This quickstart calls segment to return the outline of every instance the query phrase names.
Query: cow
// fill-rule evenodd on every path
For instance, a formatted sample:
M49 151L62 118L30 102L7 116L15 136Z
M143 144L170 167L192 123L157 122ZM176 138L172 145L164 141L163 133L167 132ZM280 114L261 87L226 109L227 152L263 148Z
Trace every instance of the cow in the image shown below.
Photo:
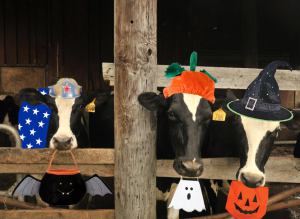
M152 92L146 92L139 95L138 99L141 105L151 111L165 111L168 119L168 135L175 154L173 166L177 173L183 176L192 177L197 177L201 175L203 170L203 164L201 160L201 149L203 146L207 130L212 117L212 111L210 103L205 99L198 95L183 93L175 94L166 99L163 95Z
M19 108L15 102L14 98L10 95L1 95L0 98L0 124L4 124L8 125L12 127L16 127L18 123L18 112ZM16 141L14 137L15 133L12 133L9 131L5 131L5 133L0 132L0 137L1 147L7 147L16 146L12 144L12 143ZM6 130L6 128L2 129ZM14 131L16 130L11 130ZM9 137L6 136L8 135Z
M108 90L109 91L97 91L95 105L96 103L96 112L90 115L91 120L90 121L91 128L96 131L96 138L92 140L91 144L103 147L109 146L113 147L114 139L114 115L113 111L114 107L114 96L112 92ZM167 112L161 108L157 114L158 119L157 134L157 159L174 159L174 154L171 148L171 144L168 137L168 126L167 121L169 117L167 117ZM158 179L157 186L159 188L157 191L157 199L160 201L170 201L172 194L167 193L163 194L160 190L166 190L170 188L168 185L174 181L174 179L171 180L167 179ZM197 167L186 174L201 174L202 170ZM164 211L163 207L159 203L158 207ZM170 215L174 213L168 209ZM178 108L182 104L178 102ZM196 165L198 158L194 162ZM199 158L201 155L199 153ZM190 160L193 162L193 159Z
M20 90L18 96L19 101L21 104L24 100L31 105L44 104L48 106L52 110L49 127L48 126L47 143L50 148L58 150L68 150L80 147L88 147L89 143L88 134L82 120L83 113L85 106L93 99L93 93L89 94L83 93L79 96L79 89L77 95L73 96L71 95L67 98L62 97L60 93L65 87L70 85L70 92L73 92L71 88L72 86L76 87L80 87L74 79L68 78L61 78L53 88L53 94L57 94L57 96L54 95L42 94L37 90L33 88L25 88ZM20 136L15 134L12 129L5 131L14 137L14 141L20 141ZM38 203L41 200L37 199Z
M233 92L228 90L225 97L218 98L213 105L206 102L200 97L194 97L192 106L186 106L191 103L186 101L185 94L172 95L172 98L166 99L160 94L146 92L139 95L139 102L146 108L157 113L157 117L161 119L164 117L167 124L164 128L158 127L158 130L168 130L168 137L175 153L174 168L178 174L185 176L199 176L203 168L201 158L206 157L240 157L240 166L236 173L237 179L241 181L247 186L252 187L264 186L266 182L264 168L267 161L274 146L274 142L280 130L280 122L269 122L258 120L235 114L227 109L227 103L237 99ZM226 122L213 121L211 116L213 112L221 108L226 112ZM189 130L192 127L191 122L198 126L198 136L195 138L189 134L194 132ZM188 160L190 165L195 158L197 165L192 168L188 165L184 165L182 161ZM295 122L292 121L288 127L293 124L295 129ZM158 133L158 141L160 141L160 133ZM187 142L193 142L189 146ZM177 164L182 162L182 165Z
M91 102L93 96L85 93L79 94L75 96L70 95L70 97L66 98L62 97L59 92L65 92L63 90L66 85L63 84L64 82L69 83L73 86L79 87L77 83L74 79L68 78L59 79L57 83L53 89L57 92L57 96L54 95L42 94L34 88L25 88L19 91L19 98L20 102L25 101L32 105L41 104L46 104L52 111L50 122L48 130L47 141L47 145L49 145L49 148L60 150L68 150L76 148L79 146L82 147L88 147L89 145L88 133L87 133L86 128L82 123L82 118L84 109L87 104Z

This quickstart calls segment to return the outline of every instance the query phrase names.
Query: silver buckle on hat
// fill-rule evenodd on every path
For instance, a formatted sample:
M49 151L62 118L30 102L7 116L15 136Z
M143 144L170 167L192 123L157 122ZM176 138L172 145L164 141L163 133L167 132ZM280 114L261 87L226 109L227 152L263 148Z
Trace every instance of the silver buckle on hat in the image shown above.
M246 109L253 111L256 105L257 101L257 99L255 98L249 97L246 105L245 108ZM251 107L247 106L250 104L249 103L253 103L252 107ZM253 100L254 102L255 103L252 102Z

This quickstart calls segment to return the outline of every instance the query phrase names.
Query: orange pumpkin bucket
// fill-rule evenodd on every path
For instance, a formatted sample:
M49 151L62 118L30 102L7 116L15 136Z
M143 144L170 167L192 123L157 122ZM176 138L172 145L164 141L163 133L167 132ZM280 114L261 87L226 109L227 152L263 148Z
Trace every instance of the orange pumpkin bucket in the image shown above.
M232 181L229 192L226 205L226 210L236 219L260 219L266 214L268 198L269 191L268 187L250 188L246 186L241 182L237 181Z

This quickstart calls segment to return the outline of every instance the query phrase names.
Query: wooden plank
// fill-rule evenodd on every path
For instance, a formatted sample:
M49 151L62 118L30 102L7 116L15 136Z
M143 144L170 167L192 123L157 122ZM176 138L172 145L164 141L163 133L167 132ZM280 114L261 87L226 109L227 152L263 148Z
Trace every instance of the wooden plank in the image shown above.
M47 9L48 4L47 3L46 5L44 1L35 0L34 4L36 16L36 45L37 63L38 65L45 66L47 63L48 43L48 7Z
M88 49L89 35L88 10L88 1L76 0L68 1L64 4L64 33L69 33L63 35L64 44L63 69L60 73L61 73L60 77L70 77L76 79L82 87L84 91L87 87L88 75L88 60L89 56Z
M33 174L44 174L47 169L48 165L49 164L1 164L0 162L0 173L12 173ZM92 165L80 164L79 168L80 168L81 173L85 175L91 175L98 174L99 176L106 177L110 177L114 176L114 166L111 164L94 164ZM74 167L73 164L69 165L53 165L53 168L65 168L69 169Z
M146 110L138 104L137 97L138 94L145 91L153 91L157 90L156 79L157 49L156 28L157 30L157 0L145 0L133 1L115 0L114 3L114 52L116 77L114 103L115 127L115 213L116 219L149 218L156 218L156 180L155 176L156 170L156 119L153 113Z
M295 94L295 108L299 108L300 106L300 91L296 91Z
M241 16L242 26L241 24L242 32L242 37L243 41L242 45L244 58L244 67L258 67L258 61L257 46L258 48L257 41L257 13L256 1L251 1L243 0L245 1L241 1L241 9L242 11Z
M0 148L0 163L3 164L47 164L54 150L48 149L38 149L26 150L14 148ZM73 152L77 160L78 164L114 164L114 149L77 149ZM53 163L66 164L73 164L73 163L68 152L63 152L59 151Z
M30 60L30 64L35 65L37 64L37 55L38 57L37 50L37 17L36 6L34 0L29 0L29 11L28 9L29 17L29 38Z
M39 219L41 218L46 219L55 219L53 218L60 219L87 219L98 218L113 219L114 217L114 211L113 209L89 210L77 210L57 209L43 209L39 210L1 210L0 213L0 218L5 219L18 219L22 218Z
M251 82L255 79L261 70L262 69L248 68L239 68L219 67L215 67L201 66L196 68L199 70L204 68L218 79L218 83L215 84L216 88L221 88L242 89L246 89ZM298 70L291 71L287 70L277 70L275 77L276 77L278 83L281 90L300 90L300 71ZM168 65L157 65L157 83L158 87L165 87L169 85L170 79L164 77L164 73ZM103 76L105 80L109 80L113 87L115 78L114 75L114 63L102 63L103 72ZM189 67L184 65L185 69L189 69Z
M49 67L46 78L46 83L50 85L55 84L57 80L60 76L59 74L63 69L63 50L64 46L63 35L64 31L63 26L64 21L63 18L64 11L62 1L55 0L57 1L48 1L48 57L48 63Z
M29 0L24 0L17 3L17 30L18 34L17 37L17 41L18 49L17 47L18 53L18 64L24 64L22 65L30 64L29 59L30 59L29 54L30 54L29 49L29 18L28 20L29 14L28 12L29 8Z
M18 63L17 58L17 41L16 22L16 1L14 0L7 0L3 2L5 5L5 38L6 46L5 44L6 49L5 51L6 53L6 64L11 65L15 65Z
M295 158L291 157L270 157L267 163L265 168L266 178L268 182L277 182L296 183L300 183L300 177L299 170L300 159ZM199 178L212 179L236 179L236 173L239 167L239 158L206 158L202 160L204 164L204 169L203 173ZM173 168L173 161L169 160L157 160L157 177L180 177Z
M101 43L102 37L101 31L105 31L107 30L102 30L101 25L102 24L101 17L103 15L101 12L101 5L103 1L92 0L88 2L88 10L89 26L88 24L89 29L88 52L89 52L88 59L88 83L87 90L94 90L105 87L103 77L101 73L101 63L98 61L102 59L101 54ZM107 20L107 18L103 18L103 20Z
M280 91L280 95L281 103L284 107L291 108L295 108L295 91Z
M36 67L1 67L0 70L0 77L1 85L3 89L3 92L8 93L17 93L20 89L28 87L31 87L36 88L45 86L45 70L44 68Z
M0 173L31 173L42 174L45 172L50 157L51 151L50 149L39 149L25 150L13 148L0 148ZM76 149L73 151L82 173L87 175L98 174L104 177L109 177L114 176L114 149ZM271 156L266 165L267 182L277 182L300 183L300 177L299 170L300 158L295 158L291 156L279 157ZM239 166L239 158L203 158L204 168L204 172L200 178L219 179L234 179ZM157 160L157 177L180 177L173 169L173 160ZM66 167L68 168L72 166L72 162L67 152L59 152L54 162L54 168Z
M2 65L6 64L6 60L5 53L6 50L5 45L5 5L3 1L0 4L0 65Z

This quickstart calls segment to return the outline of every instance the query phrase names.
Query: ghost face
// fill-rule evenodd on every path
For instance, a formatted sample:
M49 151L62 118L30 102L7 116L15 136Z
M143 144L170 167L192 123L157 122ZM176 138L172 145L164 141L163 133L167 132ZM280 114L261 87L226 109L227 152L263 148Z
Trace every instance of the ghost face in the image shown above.
M193 187L185 187L185 189L187 193L187 198L186 196L187 200L189 200L191 199L191 194L193 190ZM190 189L191 192L189 192Z
M205 206L203 198L202 192L199 181L189 180L185 180L181 179L174 194L173 198L169 206L169 208L173 207L175 209L182 209L188 212L192 212L192 211L196 210L200 212L203 210L205 210Z
M83 197L86 192L86 188L85 183L82 178L80 174L68 175L57 175L46 173L41 182L40 191L40 195L43 200L48 203L52 205L69 205L78 203Z

